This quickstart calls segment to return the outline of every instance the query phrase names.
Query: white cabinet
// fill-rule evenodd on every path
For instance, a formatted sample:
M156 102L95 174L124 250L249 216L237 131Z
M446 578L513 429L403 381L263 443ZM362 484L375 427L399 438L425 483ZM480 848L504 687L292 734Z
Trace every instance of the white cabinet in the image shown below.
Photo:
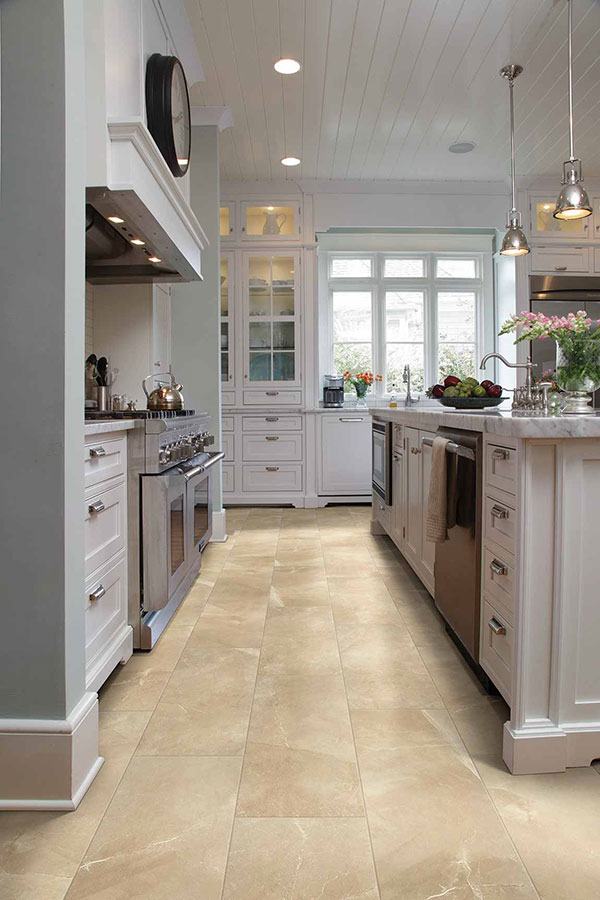
M435 545L426 539L425 532L426 515L431 471L431 448L422 438L434 439L435 434L404 426L403 433L403 449L394 451L393 487L394 495L391 536L431 594L434 592L434 579Z
M301 227L299 202L286 200L270 200L264 203L250 202L244 202L240 203L241 235L243 240L267 243L296 241L300 239Z
M393 431L394 436L393 445L392 468L392 534L390 535L400 550L403 550L405 542L405 524L406 520L405 497L406 487L404 438L402 426L395 425Z
M431 476L432 446L423 439L431 440L435 439L435 434L419 431L420 438L421 482L423 515L422 520L421 562L425 577L422 579L433 595L434 588L435 544L426 538L426 525L429 490Z
M320 452L318 456L318 494L325 496L352 496L371 495L371 419L369 415L352 415L341 412L333 414L326 413L320 414Z
M153 366L151 371L158 372L168 372L171 365L171 290L169 285L155 284L153 288L152 310L153 320L152 338L153 342Z
M419 430L408 427L404 429L405 445L405 489L404 495L405 515L405 531L403 552L413 568L417 569L420 565L422 542L423 510L421 480L421 468Z
M235 331L233 299L234 301L234 258L232 253L226 253L221 256L220 265L220 351L221 373L221 385L232 388L234 384L234 345Z
M566 273L577 274L583 274L589 272L590 254L590 248L582 246L567 247L547 246L533 246L531 250L531 272L543 274L547 273L556 274Z
M588 240L592 237L592 216L581 219L563 220L554 218L553 214L556 204L557 193L552 195L536 193L530 195L530 237L535 238L542 238L546 241L558 242Z

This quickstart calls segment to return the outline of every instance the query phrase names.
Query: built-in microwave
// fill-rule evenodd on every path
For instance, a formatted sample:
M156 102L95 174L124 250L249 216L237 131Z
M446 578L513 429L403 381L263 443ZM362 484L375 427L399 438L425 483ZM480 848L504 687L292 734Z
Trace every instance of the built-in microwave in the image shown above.
M389 507L392 503L392 423L373 420L372 427L372 488L384 501Z

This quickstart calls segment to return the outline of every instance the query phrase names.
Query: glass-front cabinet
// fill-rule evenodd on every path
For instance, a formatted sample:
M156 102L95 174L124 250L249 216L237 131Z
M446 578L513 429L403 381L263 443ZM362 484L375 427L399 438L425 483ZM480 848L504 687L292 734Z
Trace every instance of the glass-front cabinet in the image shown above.
M221 255L220 266L220 349L221 371L221 381L223 385L231 385L233 381L233 311L231 303L233 296L233 254L227 254Z
M223 203L220 207L220 239L226 239L234 237L235 225L235 203Z
M530 233L532 237L542 237L548 240L564 241L579 240L586 240L591 237L592 227L592 216L581 219L567 220L556 219L553 215L560 186L557 186L556 195L534 194L530 196Z
M287 201L269 201L265 203L245 202L241 203L241 223L242 239L247 240L269 242L289 241L298 240L300 236L300 210L299 203Z
M297 385L300 381L299 364L299 308L299 252L264 253L258 252L244 252L244 386L253 386L277 384Z

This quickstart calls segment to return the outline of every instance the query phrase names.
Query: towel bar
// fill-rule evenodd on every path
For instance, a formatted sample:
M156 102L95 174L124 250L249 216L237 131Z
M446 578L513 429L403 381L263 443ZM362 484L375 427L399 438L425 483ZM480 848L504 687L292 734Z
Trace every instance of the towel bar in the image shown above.
M446 451L474 461L475 459L475 455L474 451L468 448L454 442L448 442L446 446ZM423 443L429 446L433 446L433 439L425 437L422 437L422 443Z

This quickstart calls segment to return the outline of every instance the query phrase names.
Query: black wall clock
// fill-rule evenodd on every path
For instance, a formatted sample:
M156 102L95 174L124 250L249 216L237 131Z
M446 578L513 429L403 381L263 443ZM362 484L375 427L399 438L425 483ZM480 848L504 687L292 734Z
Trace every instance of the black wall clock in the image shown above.
M188 88L183 68L177 58L156 53L149 58L146 69L146 105L148 128L174 176L181 177L186 174L189 166L191 149L190 109Z

